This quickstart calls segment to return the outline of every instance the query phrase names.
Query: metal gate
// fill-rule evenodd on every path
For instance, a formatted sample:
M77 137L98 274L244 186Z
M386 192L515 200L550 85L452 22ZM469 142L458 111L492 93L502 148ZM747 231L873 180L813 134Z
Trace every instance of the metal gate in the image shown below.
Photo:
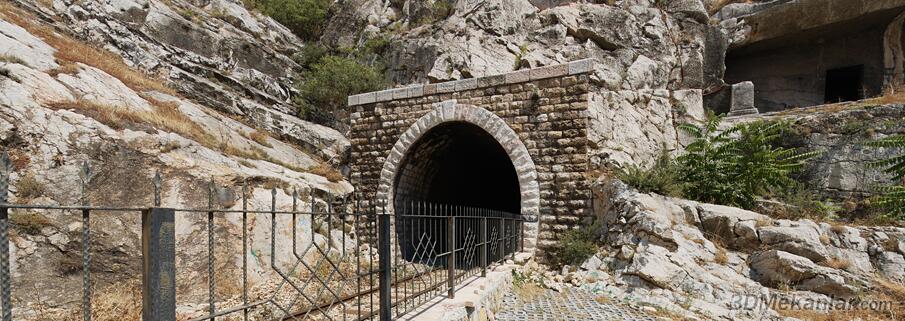
M141 281L141 318L146 321L175 321L177 317L177 279L184 275L197 275L179 288L203 293L194 296L191 303L203 308L179 315L180 320L389 320L403 315L439 295L453 296L457 285L467 278L486 275L488 267L522 248L523 222L519 215L484 209L419 202L396 208L392 215L385 206L362 206L363 202L337 198L309 190L302 195L294 189L287 196L272 187L269 206L254 208L249 202L248 182L241 183L240 205L223 208L214 199L222 190L211 181L207 183L207 203L188 208L170 208L162 206L161 193L163 182L159 173L153 179L152 204L146 207L120 207L91 205L89 194L93 188L91 168L85 163L78 178L81 188L79 205L8 204L10 177L14 169L5 151L0 157L0 317L5 321L22 318L13 315L27 308L14 306L12 294L22 291L40 291L11 275L10 230L14 238L29 237L30 231L15 220L28 215L39 215L51 220L80 222L78 230L70 230L80 247L81 261L76 273L64 277L80 278L80 288L60 289L80 292L80 304L65 312L68 320L78 314L85 321L93 319L92 301L100 283L94 276L99 270L91 261L99 255L92 250L96 235L105 233L91 227L98 219L123 218L140 219L141 240L136 240L141 261L134 264ZM182 248L177 251L177 240L195 239L201 236L202 257ZM177 233L188 227L200 227L187 236ZM20 266L17 276L25 273L40 274L45 272L23 270ZM38 315L39 319L58 319L52 315ZM285 203L291 199L291 206L278 206L278 199ZM198 264L183 266L186 260Z

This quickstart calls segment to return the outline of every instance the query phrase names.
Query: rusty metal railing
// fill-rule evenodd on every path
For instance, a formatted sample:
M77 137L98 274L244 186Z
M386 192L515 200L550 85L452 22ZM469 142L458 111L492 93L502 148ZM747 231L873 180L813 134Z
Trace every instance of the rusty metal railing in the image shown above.
M161 196L163 181L159 172L153 177L153 202L146 207L126 207L94 206L89 201L89 190L94 176L88 162L83 163L79 173L79 206L18 204L9 203L10 177L14 170L7 152L0 153L0 320L14 320L12 294L15 284L10 271L10 222L10 211L59 211L64 215L75 215L81 221L81 299L78 305L82 320L92 320L92 292L98 281L93 279L92 248L96 231L92 231L92 217L101 212L119 217L141 216L141 285L142 319L146 321L175 321L177 303L194 304L197 308L188 315L179 315L182 320L391 320L444 293L452 298L457 286L467 278L486 275L488 267L511 256L520 249L524 222L519 215L490 210L419 202L395 209L396 214L389 214L385 205L363 207L359 201L338 198L309 189L302 195L295 188L288 196L292 204L278 207L278 189L270 188L269 206L251 204L248 181L241 182L241 206L220 206L215 200L219 190L214 181L207 182L207 204L193 208L164 207ZM189 257L180 259L177 254L188 249L176 247L178 237L194 239L200 246ZM177 279L184 275L194 275L182 285L197 292L191 299L177 296ZM238 293L224 294L224 288L239 282ZM178 267L187 260L198 264L194 267ZM188 235L177 236L178 230L192 229ZM232 259L241 255L241 267ZM269 250L269 259L262 253Z

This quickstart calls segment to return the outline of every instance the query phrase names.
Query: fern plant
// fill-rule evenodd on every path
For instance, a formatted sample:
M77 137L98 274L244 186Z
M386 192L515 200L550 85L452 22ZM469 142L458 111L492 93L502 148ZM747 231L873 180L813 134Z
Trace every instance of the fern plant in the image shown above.
M905 153L901 153L887 159L871 162L868 166L882 168L885 173L891 175L892 179L897 184L880 188L880 195L876 196L872 203L877 207L885 210L888 217L901 219L905 218L905 179ZM877 148L889 148L901 150L905 150L905 135L897 135L872 141L866 143L867 146Z
M630 165L616 170L615 173L620 180L643 193L655 193L666 196L677 197L683 197L683 188L682 184L679 180L679 169L675 160L671 158L670 154L664 150L650 168L645 168L641 166Z
M753 208L757 199L773 190L787 189L796 184L790 175L804 166L806 161L816 156L819 152L801 153L793 149L776 146L776 142L789 127L789 123L781 121L760 121L739 124L722 131L718 127L722 118L711 114L702 126L683 124L679 128L692 136L694 141L686 147L686 153L677 159L681 168L681 180L686 184L685 195L701 201L748 208Z

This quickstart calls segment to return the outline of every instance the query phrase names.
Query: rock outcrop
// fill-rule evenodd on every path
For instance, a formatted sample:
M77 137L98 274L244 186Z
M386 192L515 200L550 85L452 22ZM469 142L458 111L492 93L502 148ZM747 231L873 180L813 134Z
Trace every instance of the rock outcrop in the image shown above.
M707 24L707 12L701 0L658 2L646 0L616 1L610 4L581 1L531 1L527 0L457 1L414 1L348 0L340 2L341 13L332 20L321 42L338 47L357 47L370 38L385 37L393 42L389 55L390 76L394 82L403 84L445 81L504 73L522 68L544 66L587 58L596 58L600 60L598 81L607 90L660 89L701 89L707 87L704 75L713 73L704 69L713 65L705 62L708 31L715 29ZM439 10L449 16L438 16Z
M306 195L297 205L324 209L329 194L341 199L353 189L329 163L342 157L349 142L340 132L302 121L287 113L288 73L293 63L281 52L295 47L295 37L271 21L246 11L237 1L212 1L200 8L178 1L22 1L19 8L7 2L0 4L0 47L5 48L0 64L0 144L10 155L13 165L10 192L13 204L77 205L82 199L79 173L87 160L94 174L88 185L88 201L96 206L148 207L153 204L155 172L163 174L162 203L166 207L242 209L242 184L247 181L249 209L268 210L274 197L277 210L291 210L294 188ZM45 319L78 305L70 298L81 290L81 216L64 211L13 211L11 216L11 269L14 288L33 287L39 291L13 291L13 300L30 303L15 306L16 319ZM111 214L98 212L91 216L91 269L97 293L128 301L141 269L141 216L136 212ZM182 212L177 217L177 258L182 269L177 280L181 318L197 317L207 292L195 285L207 272L206 219ZM278 231L270 231L270 217L250 216L248 229L252 251L247 252L251 296L271 295L275 290L277 276L269 264L271 256L279 267L288 267L294 258L291 247L281 247L271 254L270 235L278 232L282 239L290 238L290 217L278 218ZM218 302L235 299L243 252L238 241L216 246L215 268L220 274ZM349 235L346 227L329 226L308 216L295 221L300 232L311 237L298 246L316 242L336 257ZM241 240L241 221L226 214L217 217L215 233L226 239ZM191 19L178 13L179 8L204 11ZM306 253L305 260L320 260L317 253Z
M545 281L549 287L577 286L640 306L653 306L670 314L696 319L779 320L784 318L765 304L739 304L745 300L759 301L772 297L823 302L856 298L865 299L884 281L905 283L901 273L903 252L898 244L905 239L905 229L889 227L848 227L808 221L775 220L751 211L636 192L618 181L601 178L595 185L595 211L600 229L601 251L579 266L547 274Z

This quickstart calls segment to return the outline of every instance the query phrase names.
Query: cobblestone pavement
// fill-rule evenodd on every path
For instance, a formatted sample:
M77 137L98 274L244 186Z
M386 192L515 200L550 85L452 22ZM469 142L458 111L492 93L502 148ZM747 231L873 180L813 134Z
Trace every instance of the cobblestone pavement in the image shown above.
M654 317L645 314L631 309L610 303L603 296L594 294L588 291L573 289L567 289L562 292L547 289L541 294L528 298L522 298L514 291L507 294L503 299L503 310L496 314L496 321L532 321L545 320L568 321L607 320L656 321Z

